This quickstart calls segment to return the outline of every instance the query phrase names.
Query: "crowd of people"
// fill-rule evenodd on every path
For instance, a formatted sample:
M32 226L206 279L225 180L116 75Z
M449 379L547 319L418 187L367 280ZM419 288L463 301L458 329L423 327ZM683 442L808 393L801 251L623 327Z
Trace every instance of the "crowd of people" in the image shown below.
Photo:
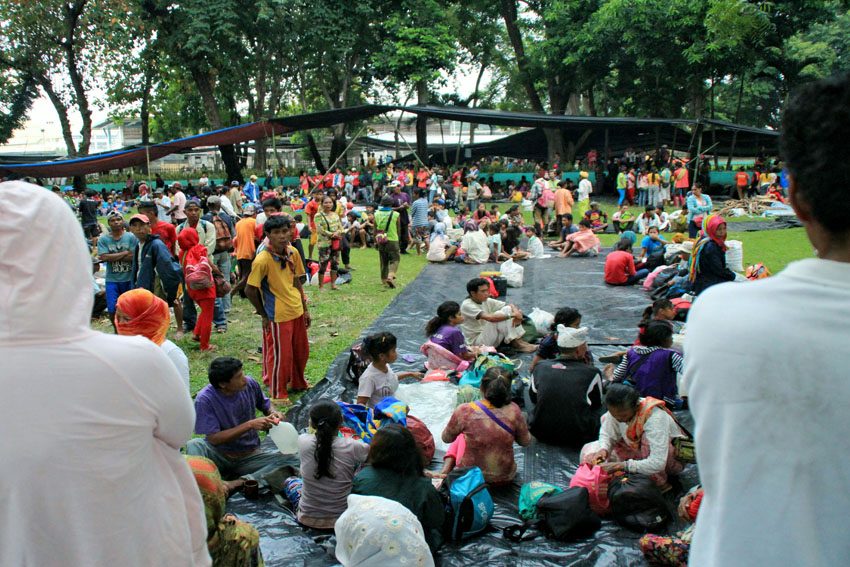
M621 239L606 260L606 284L628 285L672 267L670 285L697 297L688 313L683 354L674 345L674 323L684 312L665 292L646 309L630 349L602 358L591 353L579 309L558 308L548 333L536 346L525 340L524 311L492 296L487 278L469 280L464 300L443 302L425 328L429 347L455 369L495 350L534 353L527 399L518 407L512 372L499 364L485 370L475 388L465 389L440 436L449 446L441 470L428 472L429 433L395 397L402 374L391 369L398 356L396 337L386 331L368 336L362 345L369 356L353 400L317 400L309 409L309 428L298 437L296 452L284 455L261 446L259 434L286 421L279 408L290 391L304 390L310 315L303 286L315 246L320 274L340 275L348 236L369 237L367 228L344 225L354 174L341 174L342 188L309 189L301 220L283 213L280 195L264 195L253 180L197 201L173 186L164 212L155 190L126 224L120 210L108 211L106 236L89 222L94 194L78 205L84 230L64 200L25 182L0 183L0 230L2 241L0 353L8 370L1 375L0 422L6 435L0 450L0 491L5 522L0 532L0 564L149 565L257 565L262 563L257 530L225 512L227 495L259 486L285 496L302 526L336 533L336 557L343 565L434 564L442 541L447 510L436 488L455 468L478 467L491 488L515 482L514 444L545 443L580 449L582 462L611 474L646 475L660 491L673 493L684 464L678 441L688 436L675 415L688 401L696 426L694 440L701 484L682 498L678 512L695 526L674 536L646 535L639 544L650 560L671 565L792 564L836 565L850 556L842 521L849 503L840 447L850 432L844 404L848 297L847 172L839 159L850 118L850 77L812 83L791 99L783 119L783 148L789 173L787 195L819 257L794 263L779 275L744 285L718 285L736 277L724 264L726 228L696 184L684 197L696 241L662 242L664 220L655 208L666 195L650 169L643 220L618 217ZM382 282L393 288L398 258L410 244L430 254L435 239L463 227L457 251L463 262L529 254L551 222L560 229L560 254L594 254L591 238L607 221L584 188L552 200L576 209L550 217L541 205L527 227L518 209L491 221L474 176L468 179L462 222L447 222L446 197L423 176L412 201L397 178L385 184L390 194L374 193L374 243L381 254ZM213 328L225 332L232 293L243 293L262 321L264 391L235 357L217 357L208 365L208 385L191 399L186 356L167 336L171 317L207 351ZM93 255L107 264L105 299L117 336L91 330ZM385 416L367 443L348 428L353 407ZM544 203L559 190L548 187L547 170L537 177ZM33 238L33 220L51 230L50 238ZM232 257L241 268L231 290ZM642 233L638 263L632 252L638 237ZM306 233L310 252L298 250Z

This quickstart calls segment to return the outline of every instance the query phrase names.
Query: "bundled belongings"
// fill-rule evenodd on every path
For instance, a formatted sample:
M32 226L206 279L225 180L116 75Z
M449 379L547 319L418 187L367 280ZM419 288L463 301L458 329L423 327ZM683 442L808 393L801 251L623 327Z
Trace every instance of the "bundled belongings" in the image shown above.
M538 538L538 531L550 539L565 542L573 541L591 536L601 527L601 519L590 509L588 491L581 487L572 487L566 490L545 483L533 482L523 486L520 496L520 506L524 507L521 516L526 520L521 524L509 526L503 529L503 534L508 541L518 542Z

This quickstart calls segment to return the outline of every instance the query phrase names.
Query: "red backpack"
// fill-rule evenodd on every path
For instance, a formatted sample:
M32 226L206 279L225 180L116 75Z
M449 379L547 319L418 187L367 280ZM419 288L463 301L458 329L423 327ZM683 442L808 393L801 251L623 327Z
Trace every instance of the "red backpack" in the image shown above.
M206 257L202 257L196 264L186 265L184 269L184 276L185 282L188 288L194 290L202 290L211 288L214 285L211 265Z

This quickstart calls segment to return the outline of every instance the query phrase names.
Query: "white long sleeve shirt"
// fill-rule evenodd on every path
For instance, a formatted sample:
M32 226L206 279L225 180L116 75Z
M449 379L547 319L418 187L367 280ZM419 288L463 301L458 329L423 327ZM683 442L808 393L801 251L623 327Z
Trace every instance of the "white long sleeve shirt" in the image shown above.
M672 417L663 409L655 408L644 424L644 435L648 442L650 449L650 453L646 458L639 460L629 459L624 462L627 472L651 475L665 471L671 439L683 436L681 430ZM602 418L599 441L602 448L610 452L616 443L623 438L630 423L618 422L611 414L606 412Z
M850 382L847 371L850 364L850 264L809 258L792 264L775 277L739 285L719 284L700 295L690 311L685 342L685 375L690 381L690 403L695 422L695 439L700 476L705 491L690 552L691 566L763 565L780 566L846 566L850 557L847 517L850 506L850 473L847 448L850 437Z
M63 201L39 187L17 181L0 184L0 324L0 491L0 566L154 566L194 567L211 564L206 544L207 529L203 504L195 479L179 448L191 438L195 417L192 400L175 367L158 346L146 338L109 335L91 330L91 261L76 218ZM32 221L35 217L51 228L48 237L32 239Z

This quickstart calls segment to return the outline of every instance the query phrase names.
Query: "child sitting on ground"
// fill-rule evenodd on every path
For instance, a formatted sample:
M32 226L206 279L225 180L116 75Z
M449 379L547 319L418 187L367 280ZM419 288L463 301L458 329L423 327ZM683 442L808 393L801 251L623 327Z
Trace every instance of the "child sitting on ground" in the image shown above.
M664 232L670 230L670 224L669 215L665 212L662 205L658 205L656 208L656 214L659 220L659 231Z
M459 358L470 361L475 359L475 354L466 344L462 333L457 327L463 322L464 318L460 311L460 305L453 301L446 301L438 307L436 316L427 322L425 332L429 337L429 341L444 348Z
M573 216L569 212L561 216L561 226L559 231L560 235L560 239L549 243L550 247L557 250L561 250L565 245L567 236L576 232L578 232L578 227L573 224Z
M634 214L629 211L629 204L624 203L612 217L612 222L615 230L618 234L632 229L635 219Z
M638 325L638 336L634 344L637 345L643 345L642 341L643 335L648 324L653 321L660 321L669 322L675 320L676 314L676 308L669 299L663 298L655 301L643 311L641 322Z
M536 226L529 226L525 228L525 233L528 239L527 250L529 260L530 259L547 257L545 253L544 247L542 242L538 235L540 229Z
M608 228L608 214L601 210L598 202L591 202L589 210L585 212L585 219L590 220L592 231L596 233L602 233Z
M298 441L301 477L291 477L286 480L283 491L295 511L298 522L306 526L317 529L332 529L337 519L347 508L347 498L350 493L355 473L367 459L369 446L362 442L351 438L339 436L339 429L343 422L341 409L334 401L320 399L310 410L310 425L316 432L299 435Z
M372 360L361 376L359 382L356 403L374 408L379 403L385 398L394 395L398 387L399 378L412 377L418 379L422 379L422 374L418 372L403 372L396 375L389 365L397 360L397 339L392 333L383 332L368 336L362 342L363 348Z
M648 229L648 235L644 237L641 243L641 254L643 258L648 258L654 254L659 252L663 252L667 241L660 237L659 228L654 226Z
M642 336L642 345L631 347L612 375L615 381L623 382L637 389L641 396L673 402L679 399L677 381L677 374L683 371L683 357L671 349L673 342L673 330L668 321L651 321L646 327Z
M590 220L584 219L579 224L579 231L575 233L568 235L559 255L562 258L569 256L577 256L582 257L598 255L600 249L601 243L598 237L592 230Z

